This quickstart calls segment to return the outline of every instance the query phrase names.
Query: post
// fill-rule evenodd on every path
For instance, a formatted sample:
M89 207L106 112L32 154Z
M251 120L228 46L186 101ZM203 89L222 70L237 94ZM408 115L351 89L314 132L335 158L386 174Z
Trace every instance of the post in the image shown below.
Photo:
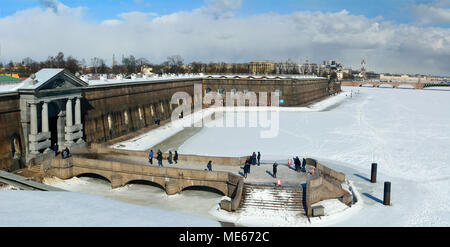
M383 204L387 206L390 206L390 202L391 186L391 182L385 182L384 185L384 199Z
M377 173L377 163L372 163L371 174L371 183L376 183Z

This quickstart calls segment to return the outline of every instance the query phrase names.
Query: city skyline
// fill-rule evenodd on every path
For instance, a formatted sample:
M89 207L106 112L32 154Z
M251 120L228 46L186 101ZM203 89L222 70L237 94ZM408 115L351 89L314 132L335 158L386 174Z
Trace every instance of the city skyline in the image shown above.
M45 0L20 0L16 1L2 1L0 12L0 28L3 32L0 38L1 52L0 62L19 61L27 57L40 61L59 51L89 61L93 56L103 58L111 65L113 53L118 59L123 54L146 58L153 63L161 63L168 56L178 54L188 63L193 61L239 63L255 60L267 60L278 61L290 58L301 63L308 57L310 62L320 63L324 60L334 59L353 69L359 68L362 57L366 58L368 70L387 73L430 74L444 76L450 75L448 68L450 60L450 1L367 1L362 4L344 0L338 4L331 1L267 1L233 0L160 1L132 0L125 1Z

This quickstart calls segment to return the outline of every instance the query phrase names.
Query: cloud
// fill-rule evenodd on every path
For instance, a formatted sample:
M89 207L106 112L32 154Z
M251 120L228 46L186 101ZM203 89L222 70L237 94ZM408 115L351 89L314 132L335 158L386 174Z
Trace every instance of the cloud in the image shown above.
M86 19L79 13L84 8L61 8L56 12L49 8L37 8L27 9L0 19L0 30L4 30L0 39L2 46L2 63L10 60L19 61L27 56L37 60L44 60L50 55L54 55L59 51L89 61L94 56L104 58L109 64L113 53L117 56L132 54L136 57L144 57L155 63L163 62L169 55L180 54L186 61L245 62L262 59L278 61L289 58L302 61L308 56L311 61L318 63L324 60L334 59L358 69L362 56L367 57L368 69L380 72L449 74L448 67L450 60L450 29L441 27L424 26L409 24L398 24L378 18L370 18L360 15L353 15L348 11L344 10L336 12L295 12L287 14L266 13L236 18L231 12L241 6L241 1L225 1L224 5L218 4L221 14L219 19L214 12L205 11L205 6L189 11L182 11L161 15L154 13L130 12L119 14L117 18L96 22ZM422 61L434 61L426 64Z
M440 0L442 1L426 4L411 5L411 11L414 16L419 20L419 25L436 24L450 24L450 0Z
M61 4L58 1L54 0L39 0L39 2L44 8L48 8L53 9L53 10L55 13L58 12L58 4Z
M228 18L229 18L234 15L232 12L233 11L240 9L242 4L242 0L205 0L203 1L207 4L201 8L201 11L207 14L213 14L216 19L221 17Z

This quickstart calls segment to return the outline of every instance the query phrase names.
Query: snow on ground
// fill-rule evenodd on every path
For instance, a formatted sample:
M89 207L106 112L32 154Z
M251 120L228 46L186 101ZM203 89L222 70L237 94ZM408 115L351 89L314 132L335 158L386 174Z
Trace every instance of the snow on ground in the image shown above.
M0 227L77 227L81 226L86 227L109 227L113 226L130 227L135 227L139 226L144 227L197 227L202 226L217 227L221 225L216 221L202 217L194 216L186 214L141 206L125 203L97 196L74 192L52 192L0 190Z
M429 87L423 89L425 90L435 90L446 91L450 91L450 86L444 86L440 87Z
M178 119L146 133L126 141L121 142L110 146L111 148L120 149L139 151L147 150L159 143L173 136L181 131L186 127L192 127L198 122L204 119L202 124L205 128L209 128L207 122L212 125L214 124L214 120L210 120L212 114L216 112L223 112L225 117L227 112L263 112L267 111L284 112L312 112L321 111L331 106L338 104L346 99L347 95L345 92L318 102L308 107L226 107L208 108L186 116L182 119Z
M247 155L255 151L260 151L263 159L286 159L296 155L316 158L333 168L346 173L348 178L355 182L355 186L360 190L364 204L364 209L347 220L338 221L334 225L357 226L450 226L450 165L450 154L447 149L450 144L450 134L447 130L450 126L450 95L444 91L407 90L343 87L347 94L353 90L352 97L348 97L334 109L317 112L280 112L280 135L271 139L260 139L259 134L260 128L204 128L196 135L183 144L179 149L179 153L206 155L237 156ZM382 206L383 181L392 181L392 207ZM370 165L373 161L378 163L378 182L374 186L368 182L370 175Z
M182 119L178 119L162 126L158 128L152 130L144 134L123 142L117 143L110 146L111 148L131 150L142 151L146 150L168 138L169 138L182 131L185 127L193 124L200 119L209 116L214 112L213 109L205 109L186 116Z

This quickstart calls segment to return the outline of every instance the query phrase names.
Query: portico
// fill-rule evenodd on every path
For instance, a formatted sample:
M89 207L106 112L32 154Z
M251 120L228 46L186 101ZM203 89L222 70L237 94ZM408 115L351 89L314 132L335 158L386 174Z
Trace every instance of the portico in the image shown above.
M83 138L82 109L82 88L88 84L62 69L46 69L38 72L35 76L28 78L24 85L20 90L21 121L26 143L26 158L27 162L34 158L39 160L54 156L54 152L51 151L52 146L58 145L58 151L67 148L72 149L83 146L85 142Z

